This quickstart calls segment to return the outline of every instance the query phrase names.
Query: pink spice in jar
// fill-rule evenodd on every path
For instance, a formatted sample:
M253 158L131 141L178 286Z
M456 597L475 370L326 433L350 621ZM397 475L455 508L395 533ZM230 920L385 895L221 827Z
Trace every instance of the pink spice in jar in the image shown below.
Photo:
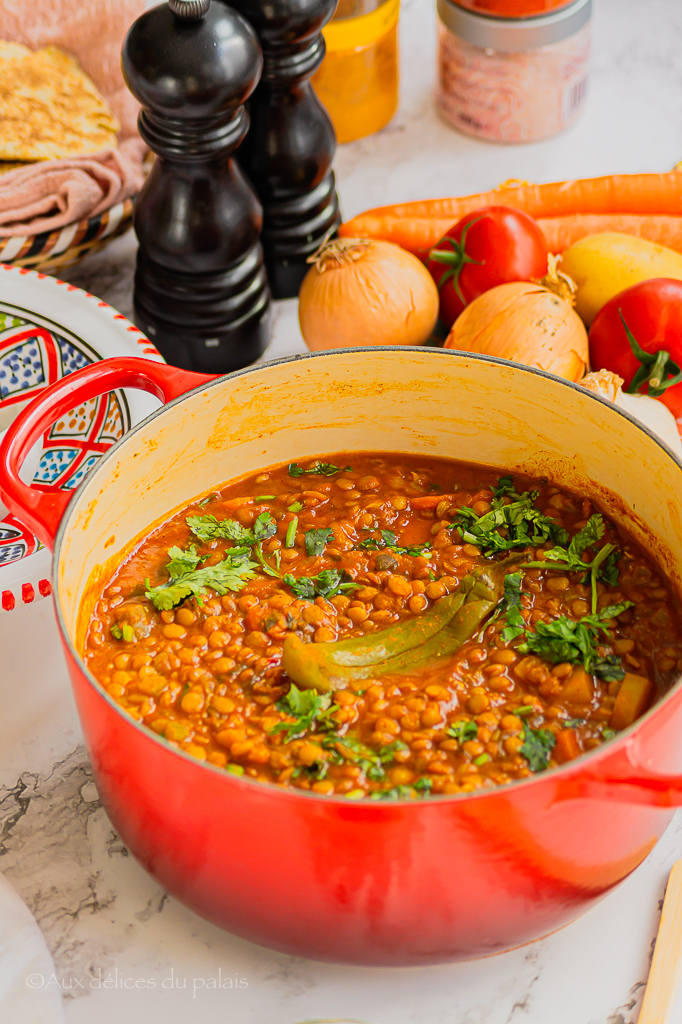
M575 121L583 109L586 92L590 49L590 24L592 0L575 0L557 11L529 18L503 18L465 10L452 0L438 0L439 30L439 69L436 107L449 124L463 132L486 140L511 143L537 141L561 132Z

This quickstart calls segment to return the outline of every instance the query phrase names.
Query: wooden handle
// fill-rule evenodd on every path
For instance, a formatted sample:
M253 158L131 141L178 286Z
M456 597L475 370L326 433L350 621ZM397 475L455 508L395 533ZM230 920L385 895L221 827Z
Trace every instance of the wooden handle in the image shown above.
M654 955L640 1014L638 1024L669 1024L682 972L682 859L674 864L669 877L655 948Z

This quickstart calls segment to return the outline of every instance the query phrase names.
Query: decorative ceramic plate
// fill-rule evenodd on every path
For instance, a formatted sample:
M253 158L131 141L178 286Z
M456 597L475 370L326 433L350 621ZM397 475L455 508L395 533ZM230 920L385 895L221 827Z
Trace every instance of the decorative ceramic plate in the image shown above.
M0 265L0 431L6 429L25 404L55 381L88 364L110 356L133 355L163 361L157 350L128 319L96 297L58 279L18 267ZM156 407L156 400L143 392L118 390L78 406L50 427L24 466L33 485L44 491L74 490L108 447ZM0 504L0 610L8 611L48 595L50 555L33 534Z

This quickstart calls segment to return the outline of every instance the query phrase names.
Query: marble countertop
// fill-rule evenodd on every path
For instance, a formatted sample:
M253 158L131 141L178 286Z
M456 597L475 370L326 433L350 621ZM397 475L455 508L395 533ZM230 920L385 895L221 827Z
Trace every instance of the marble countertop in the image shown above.
M281 1024L341 1018L381 1024L635 1024L668 872L682 852L682 817L677 817L643 866L574 925L534 945L489 959L444 967L400 970L356 969L301 960L259 948L212 927L162 892L129 855L107 820L91 778L48 601L14 613L14 621L29 637L20 660L4 658L0 681L0 867L27 903L44 933L55 960L56 976L43 984L61 987L68 1024L118 1024L122 1018L154 1024L218 1023ZM437 119L432 100L435 65L435 17L433 0L402 0L402 97L399 112L388 127L371 138L339 148L336 169L345 216L382 203L479 191L510 178L540 181L613 172L668 169L682 158L682 5L670 0L595 0L593 73L587 112L574 128L559 138L528 146L496 147L459 136ZM135 239L128 234L66 275L130 316ZM278 303L270 357L303 351L293 302ZM682 1021L681 1000L673 1020Z

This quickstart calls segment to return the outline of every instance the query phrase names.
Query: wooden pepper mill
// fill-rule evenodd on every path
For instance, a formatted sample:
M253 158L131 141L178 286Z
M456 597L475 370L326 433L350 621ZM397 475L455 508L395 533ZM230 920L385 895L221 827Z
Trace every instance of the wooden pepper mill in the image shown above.
M334 13L337 0L231 0L232 5L252 23L260 37L264 58L263 76L249 104L251 127L238 158L249 176L263 205L264 219L262 238L270 287L275 298L295 297L309 266L305 261L338 226L341 219L331 166L336 146L334 130L328 115L313 91L309 80L322 61L325 52L321 29Z
M135 279L134 300L137 325L151 337L169 363L189 369L222 374L247 365L263 353L271 334L271 304L259 238L262 222L262 207L232 156L248 130L248 116L243 105L256 86L262 69L262 54L253 28L240 14L217 0L170 0L146 12L133 23L123 45L122 66L127 85L143 107L138 121L140 133L157 158L136 202L134 226L140 244Z

